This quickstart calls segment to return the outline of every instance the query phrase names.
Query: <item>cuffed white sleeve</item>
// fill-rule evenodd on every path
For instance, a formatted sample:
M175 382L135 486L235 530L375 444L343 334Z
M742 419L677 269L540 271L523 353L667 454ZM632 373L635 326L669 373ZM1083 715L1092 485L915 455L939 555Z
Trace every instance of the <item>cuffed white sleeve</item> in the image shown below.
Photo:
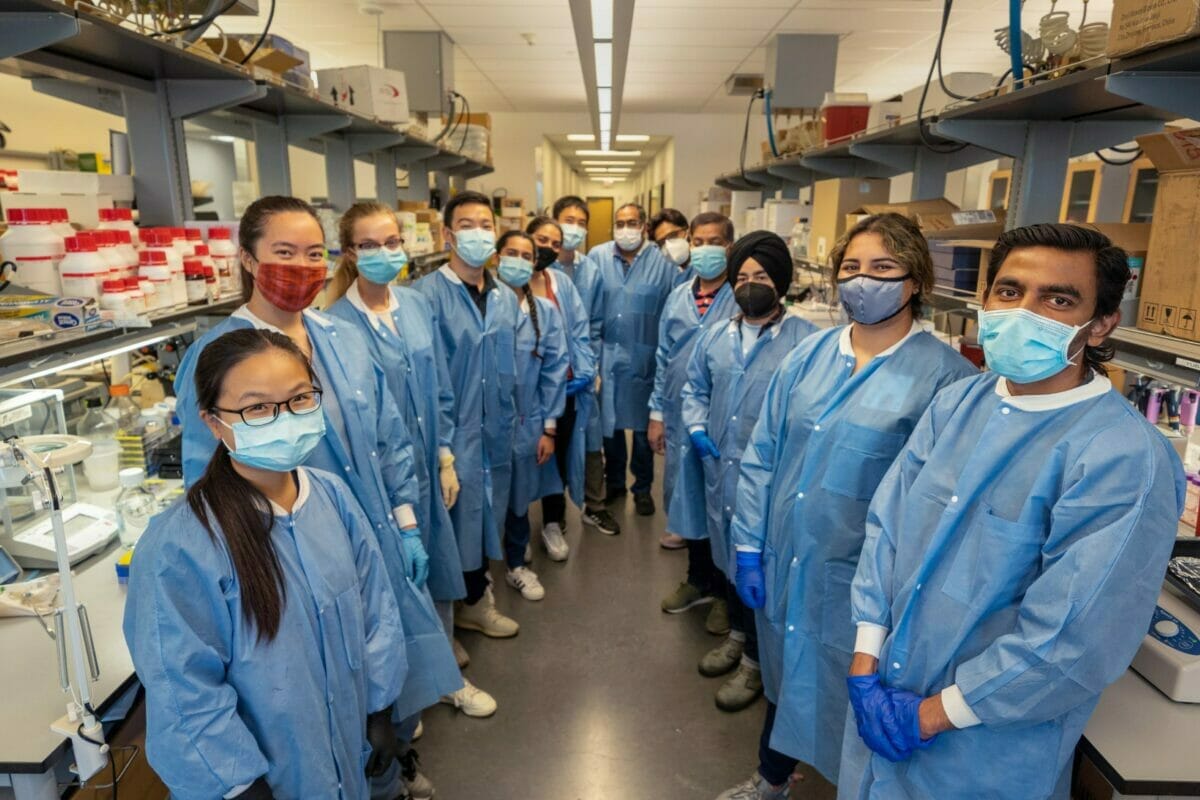
M951 723L958 729L968 728L981 724L981 721L966 702L962 690L955 684L944 689L940 694L944 710Z
M544 431L552 433L556 432L557 428L557 419L546 419L543 423L543 427Z
M692 426L688 428L689 435L698 431L706 432L706 426L702 424L698 424Z
M393 509L393 514L394 518L401 530L405 530L417 526L417 520L411 504L404 504Z
M757 548L751 545L736 545L736 552L743 552L760 553L762 552L761 548Z
M447 446L439 446L439 464L443 464L448 459L450 459L452 463L454 458L451 448Z
M889 629L877 624L866 622L858 622L854 652L869 655L878 660L885 640L889 632Z
M663 412L655 410L651 410L649 417L651 421L662 422L664 421Z

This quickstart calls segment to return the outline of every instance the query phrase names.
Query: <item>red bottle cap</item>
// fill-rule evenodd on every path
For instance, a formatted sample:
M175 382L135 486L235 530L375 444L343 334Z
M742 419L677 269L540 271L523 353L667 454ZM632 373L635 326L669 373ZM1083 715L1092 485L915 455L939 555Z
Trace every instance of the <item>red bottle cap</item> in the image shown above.
M185 231L186 238L190 241L203 241L201 230L197 228L187 228Z
M80 232L71 237L66 237L65 242L67 252L97 252L97 245L93 232Z
M102 291L118 293L125 291L125 284L124 280L118 279L108 279L103 281L102 286Z
M154 266L161 265L165 266L167 263L167 257L165 252L161 250L145 250L140 252L139 257L139 264L147 266Z
M204 276L204 269L203 265L200 261L192 260L185 260L184 265L185 276L191 276L195 275Z
M196 244L195 247L195 255L199 257L202 256L210 256L210 251L209 246L204 244Z
M210 228L208 232L209 240L232 240L231 229L223 227L213 227L215 228Z

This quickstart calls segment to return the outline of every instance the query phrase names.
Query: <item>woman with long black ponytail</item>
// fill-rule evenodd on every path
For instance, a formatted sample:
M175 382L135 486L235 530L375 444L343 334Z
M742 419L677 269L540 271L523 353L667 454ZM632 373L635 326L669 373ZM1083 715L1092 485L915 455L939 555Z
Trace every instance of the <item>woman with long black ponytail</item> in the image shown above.
M183 500L152 520L139 545L132 569L124 623L125 636L147 698L147 757L174 797L185 800L335 797L369 799L368 776L388 772L399 753L390 717L407 675L404 635L392 587L369 520L341 477L300 466L324 434L323 393L309 361L290 337L271 331L244 327L210 341L196 363L194 386L201 419L218 443L205 470Z
M511 488L505 523L506 582L529 600L542 600L545 592L536 574L525 565L529 562L531 532L528 514L530 504L547 495L562 493L563 487L554 459L558 419L564 412L569 358L562 318L548 301L534 295L528 286L534 270L536 247L531 237L521 231L508 231L497 242L499 278L516 293L520 301L520 314L516 336L515 404L517 417Z

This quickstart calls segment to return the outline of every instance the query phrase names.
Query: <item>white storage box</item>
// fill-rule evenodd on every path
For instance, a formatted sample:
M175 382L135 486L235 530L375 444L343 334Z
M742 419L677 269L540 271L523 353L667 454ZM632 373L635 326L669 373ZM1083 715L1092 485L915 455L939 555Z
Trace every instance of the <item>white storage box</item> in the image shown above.
M390 123L405 124L409 123L409 109L404 72L368 66L358 66L346 68L317 70L319 96L339 107Z

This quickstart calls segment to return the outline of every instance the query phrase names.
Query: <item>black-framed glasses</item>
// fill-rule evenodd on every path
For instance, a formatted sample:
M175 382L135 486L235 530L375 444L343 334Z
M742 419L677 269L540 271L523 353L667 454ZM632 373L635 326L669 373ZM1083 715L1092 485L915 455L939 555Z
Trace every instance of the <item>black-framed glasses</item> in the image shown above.
M289 412L295 415L307 415L315 412L321 407L323 390L315 388L281 402L261 402L239 409L229 409L214 407L214 411L239 415L243 422L249 426L254 427L269 425L278 418L281 408L286 406Z
M363 255L377 252L381 247L391 251L395 251L402 248L406 241L401 237L391 237L381 244L373 241L365 241L354 246L357 253Z
M614 227L619 230L627 228L635 230L641 230L644 226L645 223L639 220L615 220Z

